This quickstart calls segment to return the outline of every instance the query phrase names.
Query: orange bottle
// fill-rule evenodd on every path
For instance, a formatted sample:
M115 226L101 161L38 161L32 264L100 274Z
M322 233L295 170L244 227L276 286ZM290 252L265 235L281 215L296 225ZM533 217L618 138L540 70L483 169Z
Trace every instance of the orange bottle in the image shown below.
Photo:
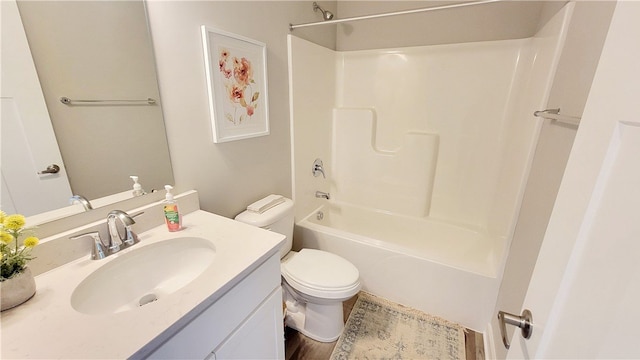
M165 189L167 192L165 198L163 202L163 209L165 220L168 230L172 232L181 230L181 215L179 214L178 205L174 199L171 190L174 188L170 185L165 185Z

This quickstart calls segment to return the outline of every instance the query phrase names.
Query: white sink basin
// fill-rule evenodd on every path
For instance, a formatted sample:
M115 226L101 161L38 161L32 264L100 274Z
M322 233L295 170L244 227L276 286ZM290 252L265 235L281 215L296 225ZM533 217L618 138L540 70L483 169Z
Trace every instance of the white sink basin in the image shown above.
M207 269L212 264L216 252L213 244L206 239L194 237L183 237L163 241L136 249L118 256L90 274L76 287L71 296L71 305L76 311L87 314L112 314L132 310L156 301L180 289L195 279Z

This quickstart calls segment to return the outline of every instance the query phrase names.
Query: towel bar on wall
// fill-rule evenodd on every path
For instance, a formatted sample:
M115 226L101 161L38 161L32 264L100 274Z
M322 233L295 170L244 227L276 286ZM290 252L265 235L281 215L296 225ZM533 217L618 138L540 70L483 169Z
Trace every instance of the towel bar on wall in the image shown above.
M128 104L132 105L139 104L143 105L145 104L152 105L156 103L156 100L152 98L142 99L137 100L113 99L108 100L104 99L89 100L85 99L78 99L74 100L67 97L61 97L60 102L66 105L81 104L89 105L90 104Z
M536 111L532 114L537 117L539 117L574 125L579 125L581 118L572 116L563 115L559 114L560 110L559 107L555 109L549 109Z

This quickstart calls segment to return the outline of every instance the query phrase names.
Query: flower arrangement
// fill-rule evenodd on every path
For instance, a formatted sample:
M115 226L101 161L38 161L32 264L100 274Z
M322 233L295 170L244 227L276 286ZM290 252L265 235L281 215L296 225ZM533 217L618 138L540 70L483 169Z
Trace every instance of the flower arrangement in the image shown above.
M234 109L234 115L225 111L225 117L235 125L237 125L253 115L258 104L258 100L260 95L258 91L253 91L252 86L255 82L253 75L253 68L251 62L245 58L232 57L228 49L221 49L218 63L219 70L222 75L228 98ZM237 110L242 110L239 114Z
M0 281L4 281L19 273L23 272L28 262L34 258L31 255L31 250L39 243L39 239L33 235L33 228L25 227L26 221L24 216L20 214L16 214L8 215L0 210L0 259L1 263L0 274ZM19 240L21 236L26 236L21 245Z

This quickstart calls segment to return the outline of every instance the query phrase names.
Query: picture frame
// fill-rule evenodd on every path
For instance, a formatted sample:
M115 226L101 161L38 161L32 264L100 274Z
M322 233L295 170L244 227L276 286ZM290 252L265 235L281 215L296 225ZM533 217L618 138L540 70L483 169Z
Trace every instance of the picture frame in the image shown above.
M267 88L266 44L258 41L203 25L201 29L202 35L209 104L209 109L212 127L212 135L214 143L220 143L268 135L270 134Z

